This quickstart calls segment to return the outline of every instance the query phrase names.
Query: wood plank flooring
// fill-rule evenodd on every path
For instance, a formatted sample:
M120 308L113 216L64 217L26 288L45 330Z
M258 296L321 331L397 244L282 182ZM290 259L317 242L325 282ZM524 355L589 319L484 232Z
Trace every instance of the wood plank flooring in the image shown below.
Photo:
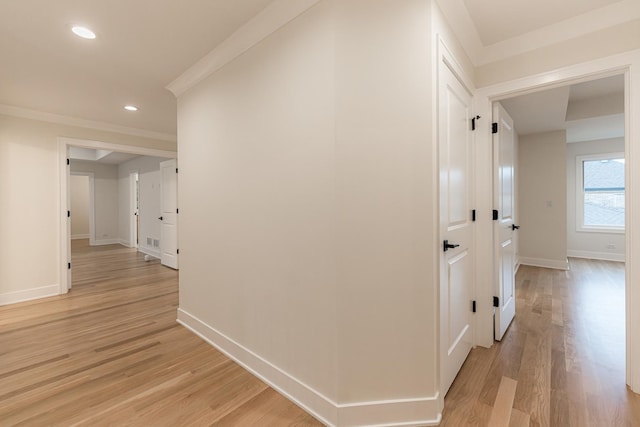
M86 241L72 241L73 290L67 295L0 307L0 426L251 426L318 426L322 424L176 322L176 311L178 303L177 272L160 265L158 261L144 262L144 256L119 245L89 247Z
M625 384L625 339L624 264L620 263L578 259L571 259L571 271L564 271L522 266L516 277L517 306L515 319L502 341L489 349L477 348L472 351L446 397L442 426L538 426L577 427L640 426L640 396L629 391Z
M177 323L177 273L120 245L89 247L85 241L73 241L73 291L67 295L0 307L0 426L318 426L322 424ZM517 314L503 341L490 349L474 348L445 399L443 426L640 426L640 397L627 390L624 375L624 264L571 259L572 270L567 272L522 266L517 276Z

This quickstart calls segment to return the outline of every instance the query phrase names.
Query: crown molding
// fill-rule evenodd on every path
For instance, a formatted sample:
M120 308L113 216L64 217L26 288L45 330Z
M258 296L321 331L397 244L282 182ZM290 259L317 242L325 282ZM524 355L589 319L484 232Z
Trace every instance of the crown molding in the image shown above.
M174 142L178 141L176 135L117 125L109 123L82 119L70 116L61 115L2 104L0 104L0 114L9 116L65 125L96 130L122 134L139 137Z
M229 37L183 73L165 88L178 97L236 58L292 20L316 4L320 0L276 0L268 6L261 12L237 30Z
M530 32L489 45L484 45L481 41L473 20L466 7L463 0L438 0L437 2L441 10L473 64L477 67L583 36L587 34L613 27L635 20L640 19L640 3L636 0L623 0Z

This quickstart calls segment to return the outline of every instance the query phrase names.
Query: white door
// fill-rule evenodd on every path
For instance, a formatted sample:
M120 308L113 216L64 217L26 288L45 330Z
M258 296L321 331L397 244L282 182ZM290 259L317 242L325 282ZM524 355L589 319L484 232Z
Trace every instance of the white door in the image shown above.
M160 243L161 255L161 263L174 269L178 269L178 211L177 188L177 161L174 159L160 163L161 181L161 215L159 219L161 220L161 239Z
M497 220L494 221L495 264L497 282L496 297L494 304L495 308L494 327L494 338L500 341L515 316L515 253L514 232L518 227L514 222L515 207L514 154L514 132L513 121L509 115L500 103L495 103L493 110L494 131L493 138L494 168L494 207L497 211Z
M472 347L472 306L473 290L472 217L471 194L472 185L471 156L471 95L446 65L441 62L439 76L439 120L440 216L440 327L441 390L444 395L448 390L470 351Z

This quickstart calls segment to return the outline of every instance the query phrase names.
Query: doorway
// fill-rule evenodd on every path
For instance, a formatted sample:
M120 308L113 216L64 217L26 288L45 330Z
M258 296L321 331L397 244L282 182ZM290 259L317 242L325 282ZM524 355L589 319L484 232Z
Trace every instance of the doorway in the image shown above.
M640 164L640 153L635 149L640 129L640 124L630 121L630 108L640 106L640 87L629 85L630 81L640 80L640 71L629 64L640 64L640 54L636 52L612 57L602 61L593 61L538 75L523 78L480 89L476 93L477 114L490 117L492 103L498 101L543 90L594 80L600 78L623 74L625 82L625 156L627 160L625 178L627 191L625 220L628 227L625 245L626 260L633 260L633 254L640 252L640 240L634 238L633 230L640 226L640 218L636 218L630 213L635 209L640 209L640 205L633 199L629 197L633 187L640 186L640 176L634 170L634 165ZM640 273L629 261L625 266L626 276L625 295L627 384L636 392L640 392L640 364L634 362L640 352L640 315L629 308L640 304L640 281L636 279ZM490 121L481 122L476 146L479 154L476 158L478 207L489 211L491 198L489 190L493 174L488 160L491 150L490 139L491 135ZM489 249L491 222L489 218L479 219L480 230L477 241L477 257L478 297L483 300L491 300L494 288L492 279L493 255ZM488 307L478 308L476 344L491 348L493 342L492 331L492 309Z
M130 203L131 211L129 216L130 220L130 239L131 247L138 248L139 246L139 218L140 198L139 171L130 172Z
M176 152L107 143L103 142L59 137L58 142L58 150L59 160L64 169L61 175L60 192L60 204L61 208L60 223L60 237L61 257L59 261L60 269L60 294L67 293L71 286L72 265L71 260L71 223L69 215L70 209L70 182L71 170L70 166L71 162L69 157L72 147L89 150L139 156L148 156L166 159L174 159L178 156ZM125 214L126 220L119 215L116 211L115 216L115 223L104 229L99 229L97 243L106 244L121 243L120 232L118 224L126 224L129 229L130 219L129 215ZM129 232L125 234L125 246L130 246L131 242L126 242L133 234ZM129 190L131 183L131 176L127 175L128 184L124 186ZM151 239L158 249L159 256L159 239ZM119 184L115 184L112 191L117 193ZM138 196L140 193L140 179L138 179ZM150 184L155 185L159 192L159 184ZM138 226L138 235L140 230Z

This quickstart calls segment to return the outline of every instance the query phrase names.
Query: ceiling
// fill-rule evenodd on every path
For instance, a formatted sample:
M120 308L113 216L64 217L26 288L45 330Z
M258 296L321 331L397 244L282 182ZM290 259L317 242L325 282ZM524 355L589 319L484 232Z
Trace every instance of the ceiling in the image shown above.
M479 66L547 46L562 42L590 33L640 19L640 1L636 0L464 0L436 0L444 15L447 19L474 65Z
M489 45L558 23L571 17L589 12L620 1L621 0L534 0L464 0L464 4L473 20L480 39L484 45Z
M33 111L56 116L59 120L72 118L121 128L175 140L177 99L166 87L269 6L274 0L17 0L1 2L0 11L0 112ZM575 36L577 31L589 31L640 18L640 1L635 0L491 0L436 0L476 66L554 41L558 42ZM70 30L71 24L84 24L97 33L95 41L77 38ZM135 104L141 109L134 113L123 110L126 104Z
M176 99L165 87L176 78L268 5L273 0L81 0L22 0L18 1L3 1L0 10L0 104L156 132L176 136ZM86 40L73 35L70 30L71 24L80 24L90 27L97 35L96 40ZM125 104L137 105L141 110L133 113L123 110Z
M526 135L561 130L567 130L567 142L575 142L620 137L624 136L624 78L621 74L609 77L567 86L541 91L500 101L513 119L516 130L519 135Z
M111 150L102 150L78 147L69 147L69 158L75 160L83 160L95 162L103 164L114 165L118 165L142 156L133 154L110 151Z

